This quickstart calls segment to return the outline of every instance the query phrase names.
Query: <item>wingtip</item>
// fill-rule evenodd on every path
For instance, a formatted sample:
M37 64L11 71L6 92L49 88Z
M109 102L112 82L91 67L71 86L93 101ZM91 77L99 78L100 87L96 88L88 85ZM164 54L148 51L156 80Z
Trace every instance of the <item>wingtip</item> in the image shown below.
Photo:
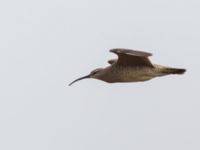
M122 51L124 51L124 50L128 50L128 49L125 49L125 48L113 48L113 49L110 49L110 52L112 52L112 53L116 53L116 54L122 53ZM130 49L129 50L130 50Z
M116 53L117 48L112 48L114 49L110 49L109 51L115 53Z

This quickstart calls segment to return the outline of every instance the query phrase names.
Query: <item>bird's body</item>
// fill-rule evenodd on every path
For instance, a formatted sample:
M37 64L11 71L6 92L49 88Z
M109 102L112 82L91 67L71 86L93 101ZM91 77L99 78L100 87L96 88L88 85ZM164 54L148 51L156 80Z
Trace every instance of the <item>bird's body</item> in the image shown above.
M152 55L149 53L138 51L126 49L113 49L109 51L117 54L119 58L118 59L113 59L108 61L111 65L105 68L102 68L96 69L90 73L91 74L81 78L80 78L72 82L70 85L79 80L86 78L93 78L101 80L109 83L122 82L137 82L146 81L156 77L158 77L171 74L183 74L185 71L185 69L180 69L167 67L160 65L153 64L149 61L148 57Z
M128 66L126 67L114 65L112 66L111 66L104 68L104 72L99 76L98 75L97 79L110 83L121 82L140 82L149 80L155 77L158 77L163 76L169 74L169 72L165 72L168 67L166 67L158 65L154 65L154 67L153 68L145 67L134 67Z

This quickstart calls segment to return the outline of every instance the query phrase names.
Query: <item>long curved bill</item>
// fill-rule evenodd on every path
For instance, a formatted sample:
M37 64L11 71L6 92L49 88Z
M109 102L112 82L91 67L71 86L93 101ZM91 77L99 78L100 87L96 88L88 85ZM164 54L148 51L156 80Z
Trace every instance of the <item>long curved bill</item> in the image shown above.
M90 75L89 75L82 77L75 80L68 85L70 86L76 82L82 80L83 79L90 78Z

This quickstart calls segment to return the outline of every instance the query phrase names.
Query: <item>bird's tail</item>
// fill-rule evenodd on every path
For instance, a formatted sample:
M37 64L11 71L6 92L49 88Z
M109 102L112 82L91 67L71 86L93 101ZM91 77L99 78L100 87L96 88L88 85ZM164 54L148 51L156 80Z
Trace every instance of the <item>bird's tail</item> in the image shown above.
M171 68L165 67L167 68L163 68L162 71L163 73L170 74L184 74L186 70L187 69L177 68Z

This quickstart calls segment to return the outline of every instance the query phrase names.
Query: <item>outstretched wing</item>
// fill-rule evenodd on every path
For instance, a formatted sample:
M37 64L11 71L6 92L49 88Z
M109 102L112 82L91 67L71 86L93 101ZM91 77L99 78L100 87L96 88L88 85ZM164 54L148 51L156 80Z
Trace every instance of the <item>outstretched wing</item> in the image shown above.
M148 58L149 56L153 56L151 55L153 54L141 51L126 49L117 48L115 49L111 49L110 52L112 52L118 55L117 65L136 66L134 67L140 66L144 66L153 67L153 66L149 59Z

